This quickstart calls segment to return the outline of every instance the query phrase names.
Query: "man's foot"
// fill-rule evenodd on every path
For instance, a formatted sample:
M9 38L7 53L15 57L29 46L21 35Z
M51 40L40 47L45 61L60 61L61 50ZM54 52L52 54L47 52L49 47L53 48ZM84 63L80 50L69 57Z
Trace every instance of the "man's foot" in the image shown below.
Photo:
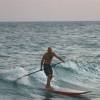
M44 87L49 88L52 86L47 85Z
M46 89L51 90L53 89L53 87L46 85Z

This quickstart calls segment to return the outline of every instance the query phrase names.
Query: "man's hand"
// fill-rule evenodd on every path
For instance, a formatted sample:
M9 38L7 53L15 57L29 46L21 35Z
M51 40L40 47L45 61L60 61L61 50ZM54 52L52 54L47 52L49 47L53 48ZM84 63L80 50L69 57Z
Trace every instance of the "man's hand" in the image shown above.
M44 69L40 68L40 72L41 71Z

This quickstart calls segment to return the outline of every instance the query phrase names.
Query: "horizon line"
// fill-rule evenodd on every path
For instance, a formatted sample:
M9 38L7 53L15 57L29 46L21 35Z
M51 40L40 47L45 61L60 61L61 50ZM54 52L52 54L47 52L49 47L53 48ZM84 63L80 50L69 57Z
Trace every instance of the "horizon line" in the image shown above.
M96 21L100 22L100 20L38 20L34 21L36 20L30 20L32 21L28 20L30 21L26 20L25 21L23 20L17 20L13 21L15 20L7 21L8 20L4 21L1 21L0 19L0 22L98 22Z

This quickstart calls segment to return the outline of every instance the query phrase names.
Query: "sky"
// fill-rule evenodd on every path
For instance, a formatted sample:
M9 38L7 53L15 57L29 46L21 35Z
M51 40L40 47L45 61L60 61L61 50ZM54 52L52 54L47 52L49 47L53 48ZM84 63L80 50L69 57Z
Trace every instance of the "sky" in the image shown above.
M99 20L100 22L100 0L0 0L0 21L85 21L92 21Z

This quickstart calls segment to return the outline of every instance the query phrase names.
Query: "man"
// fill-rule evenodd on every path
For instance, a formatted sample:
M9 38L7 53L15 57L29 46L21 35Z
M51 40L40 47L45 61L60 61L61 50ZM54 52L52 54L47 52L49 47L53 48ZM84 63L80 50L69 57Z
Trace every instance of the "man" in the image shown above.
M58 56L54 53L51 47L50 48L49 46L47 51L43 56L43 57L41 61L41 69L39 70L42 70L42 66L44 65L44 71L47 77L47 81L46 88L51 88L50 82L52 78L53 74L53 70L52 69L51 64L53 57L55 57L62 61L63 62L65 61L63 60Z

